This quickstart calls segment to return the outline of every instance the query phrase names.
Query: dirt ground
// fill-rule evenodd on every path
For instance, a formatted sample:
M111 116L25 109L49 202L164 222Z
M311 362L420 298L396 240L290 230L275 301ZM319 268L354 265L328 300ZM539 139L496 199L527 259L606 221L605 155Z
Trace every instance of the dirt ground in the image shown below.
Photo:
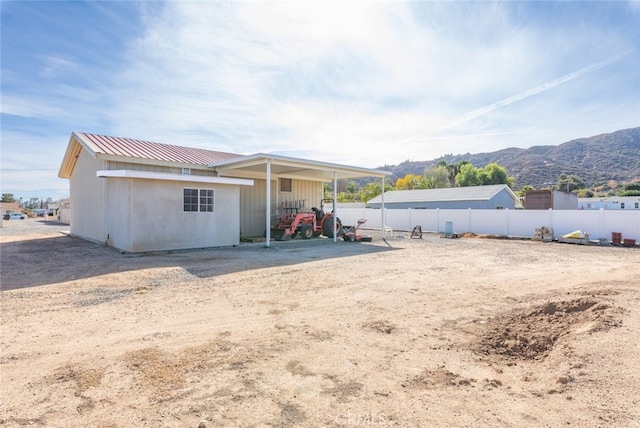
M319 239L274 242L270 249L258 242L228 248L132 255L64 235L65 225L31 219L5 222L0 230L2 330L0 345L1 397L0 426L119 427L310 427L329 426L468 427L640 427L640 249L515 240L474 238L444 239L432 233L411 240L408 233L395 232L385 242L375 232L371 243L348 243Z

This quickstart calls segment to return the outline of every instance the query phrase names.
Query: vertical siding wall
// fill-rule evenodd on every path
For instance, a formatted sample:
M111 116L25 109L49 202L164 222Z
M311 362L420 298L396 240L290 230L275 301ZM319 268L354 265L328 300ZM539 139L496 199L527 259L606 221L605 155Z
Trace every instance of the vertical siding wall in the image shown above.
M282 192L278 191L278 206L275 208L280 208L280 203L287 201L305 201L301 211L311 212L311 208L314 207L320 208L320 204L323 194L323 184L319 182L297 180L293 180L292 185L292 192ZM279 209L276 215L280 215L283 213Z
M553 194L553 206L552 206L554 210L574 210L578 208L578 198L576 194L569 192L554 191Z
M240 191L240 237L253 237L262 236L265 231L266 217L265 219L266 201L266 180L254 179L254 186L241 186ZM272 197L271 205L274 206L275 197ZM271 186L273 190L275 181L272 181Z
M90 156L86 151L82 148L70 180L70 192L73 196L70 212L70 230L71 234L96 242L106 242L105 224L106 209L105 204L106 180L96 177L96 171L106 168L107 162Z
M132 224L132 217L135 216L139 219L144 214L140 212L137 213L132 210L132 190L134 183L134 179L113 178L103 179L108 182L106 201L107 199L106 238L107 245L126 251L133 251ZM154 195L148 193L144 199L153 203ZM158 235L163 232L154 232L154 235Z
M577 230L589 233L591 239L606 238L610 240L612 232L620 232L624 238L640 240L640 212L615 210L477 210L435 209L431 210L411 209L385 209L385 225L395 230L410 231L419 224L424 232L444 232L445 222L453 222L454 233L466 233L487 234L520 237L532 237L536 228L544 226L553 228L555 238ZM338 208L337 213L344 225L355 225L360 218L367 219L366 228L382 228L382 210L363 208Z
M266 207L266 180L254 179L254 186L242 186L240 190L240 223L241 237L252 237L263 236L266 225L265 211ZM284 201L305 201L305 206L300 210L311 211L312 207L320 207L320 203L323 193L323 183L319 182L299 180L292 180L292 192L281 192L279 188L279 181L275 178L271 183L271 224L275 226L279 217L283 214L281 206Z
M71 214L71 209L69 208L60 208L59 213L59 221L66 224L70 224Z

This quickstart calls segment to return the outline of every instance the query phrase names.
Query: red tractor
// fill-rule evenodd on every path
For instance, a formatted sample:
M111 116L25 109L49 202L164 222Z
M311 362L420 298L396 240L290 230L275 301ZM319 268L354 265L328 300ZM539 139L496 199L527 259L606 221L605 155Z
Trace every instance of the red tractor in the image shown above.
M312 207L312 212L290 213L286 213L280 218L276 227L273 231L276 240L288 240L298 234L304 239L309 239L315 236L323 235L333 239L334 231L336 231L338 237L343 235L342 226L339 218L336 218L337 224L334 230L334 220L333 211L329 212L324 212L328 202L332 202L332 199L323 199L321 202L321 208Z

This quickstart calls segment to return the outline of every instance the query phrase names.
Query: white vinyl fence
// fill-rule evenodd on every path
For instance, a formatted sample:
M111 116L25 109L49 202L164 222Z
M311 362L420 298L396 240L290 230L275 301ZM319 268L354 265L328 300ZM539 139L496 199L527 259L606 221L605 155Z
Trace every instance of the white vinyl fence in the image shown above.
M511 210L437 209L392 209L384 208L384 225L394 230L405 231L412 231L415 226L421 226L422 232L444 232L446 222L453 223L453 233L460 234L465 233L486 234L516 237L533 237L536 228L545 226L553 228L555 238L579 230L590 234L590 239L595 240L601 238L612 239L612 232L622 233L622 239L634 239L640 243L640 211L605 210ZM336 213L344 225L355 225L359 219L367 219L363 228L382 229L383 213L381 209L359 208L338 208Z

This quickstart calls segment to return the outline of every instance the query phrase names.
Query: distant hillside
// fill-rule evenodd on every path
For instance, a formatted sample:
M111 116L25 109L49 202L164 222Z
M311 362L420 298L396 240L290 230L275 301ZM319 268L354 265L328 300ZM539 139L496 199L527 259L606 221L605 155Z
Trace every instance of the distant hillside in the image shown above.
M505 167L509 175L515 177L515 189L527 185L536 187L542 187L547 183L556 183L559 175L563 173L576 176L583 180L587 186L592 187L613 179L624 182L640 178L640 127L570 141L557 146L535 146L527 149L511 148L489 153L450 155L429 161L406 161L397 165L386 165L378 168L393 172L393 181L408 174L422 174L425 169L435 167L442 159L449 164L465 160L477 167L483 167L490 163L495 162Z

